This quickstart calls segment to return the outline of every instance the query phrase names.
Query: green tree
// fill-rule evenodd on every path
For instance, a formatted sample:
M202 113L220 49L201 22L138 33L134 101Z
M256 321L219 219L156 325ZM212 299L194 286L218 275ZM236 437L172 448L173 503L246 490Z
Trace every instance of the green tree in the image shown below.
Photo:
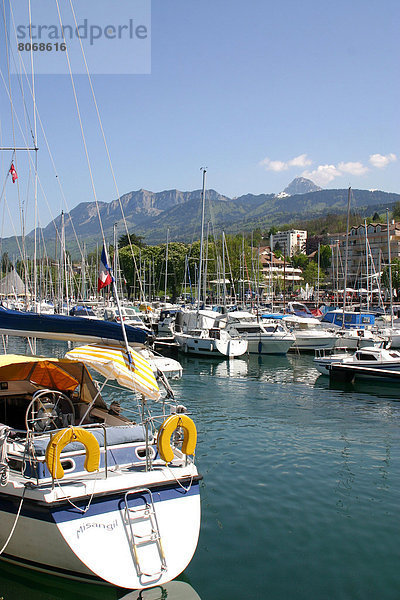
M306 268L303 271L302 275L305 283L313 285L317 285L318 277L318 266L314 261L310 261ZM320 275L319 279L320 283L324 280L325 276L320 268Z
M400 220L400 202L396 202L393 206L392 217L396 220Z
M300 268L303 270L306 268L309 262L309 258L303 253L297 253L295 254L294 254L291 260L292 264L295 268Z
M144 238L133 233L130 233L129 236L126 234L122 235L118 240L118 244L119 248L122 248L130 245L129 241L130 239L131 244L141 248L146 246L145 242L143 240Z
M3 273L6 273L12 270L13 267L11 262L9 258L8 252L4 252L2 256L1 263L1 269Z
M324 270L326 270L330 267L331 263L331 247L328 245L321 245L320 248L320 268Z

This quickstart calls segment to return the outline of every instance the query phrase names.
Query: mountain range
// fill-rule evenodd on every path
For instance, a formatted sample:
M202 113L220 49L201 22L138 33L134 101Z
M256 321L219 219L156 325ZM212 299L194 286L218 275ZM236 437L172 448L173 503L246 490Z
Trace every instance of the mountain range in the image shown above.
M210 223L211 231L233 233L257 229L268 230L272 225L277 226L309 218L347 211L348 189L321 189L308 179L296 178L279 194L248 194L232 199L211 189L206 191L206 223ZM126 232L122 217L121 206L130 232L142 236L147 244L165 243L168 228L170 240L188 242L199 238L201 217L201 190L185 192L174 189L155 193L142 189L124 194L119 200L98 203L106 238L112 243L113 227L117 222L119 236ZM85 242L88 251L93 250L101 240L96 206L94 202L83 202L64 215L65 235L68 249L74 257L77 253L74 229L81 243ZM370 216L376 211L381 212L400 200L400 194L356 189L352 193L351 209L362 216ZM43 229L42 234L46 242L53 243L47 251L52 254L50 248L54 248L54 242L61 227L61 214ZM2 251L16 252L16 238L5 238L2 243ZM27 252L32 247L34 234L33 230L26 238Z

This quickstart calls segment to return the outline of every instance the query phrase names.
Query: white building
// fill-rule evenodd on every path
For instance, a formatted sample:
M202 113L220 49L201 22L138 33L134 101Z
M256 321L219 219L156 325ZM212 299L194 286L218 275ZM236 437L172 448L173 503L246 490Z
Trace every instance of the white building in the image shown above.
M305 252L306 248L307 236L307 231L299 230L291 230L287 231L278 232L271 236L271 246L273 251L278 244L280 249L287 256L292 256L298 252Z

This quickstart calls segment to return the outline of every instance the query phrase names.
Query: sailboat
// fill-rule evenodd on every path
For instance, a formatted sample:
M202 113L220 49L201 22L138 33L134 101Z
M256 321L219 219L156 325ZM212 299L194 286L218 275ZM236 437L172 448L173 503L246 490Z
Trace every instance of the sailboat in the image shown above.
M17 355L0 355L0 555L2 559L32 569L73 579L105 583L136 590L163 585L177 577L188 565L196 549L200 527L200 475L194 461L197 439L196 427L184 406L175 402L172 390L163 378L165 393L161 392L148 361L130 346L130 341L146 341L146 331L126 328L123 319L120 324L103 322L97 336L89 329L85 330L86 341L92 334L96 343L70 350L64 358ZM91 327L94 322L78 318L80 331L74 331L75 318L48 314L43 322L40 315L1 310L2 328L6 333L40 337L72 340L81 334L83 327ZM121 310L116 282L108 266L104 232L100 221L105 259L104 268L107 284L112 286L119 314ZM129 419L120 404L128 391L133 393L133 405L137 407ZM103 394L111 380L114 400L108 405Z
M245 339L238 337L233 337L225 330L220 328L217 323L220 313L200 309L202 285L203 267L204 225L206 169L202 168L203 177L202 192L202 212L199 269L197 303L197 310L178 313L175 322L175 339L182 351L189 354L231 358L242 355L247 351L248 343Z
M0 358L0 395L1 399L0 456L0 553L5 560L37 570L70 578L94 581L102 580L121 587L139 589L171 581L187 566L196 548L200 525L199 474L195 465L196 427L183 408L170 399L160 405L159 414L148 411L148 403L160 399L160 391L148 363L135 351L116 346L93 345L70 351L65 359L4 355ZM132 420L125 417L115 401L108 407L89 372L87 367L141 395L138 415Z

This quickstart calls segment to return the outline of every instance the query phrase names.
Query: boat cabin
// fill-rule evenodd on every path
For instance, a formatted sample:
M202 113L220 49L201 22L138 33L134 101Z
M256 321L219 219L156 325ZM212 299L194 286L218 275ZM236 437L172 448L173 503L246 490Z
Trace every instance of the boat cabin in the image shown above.
M343 321L343 311L339 309L336 310L327 312L321 320L322 323L327 323L348 329L360 328L361 329L373 327L375 323L375 315L371 313L345 311L344 316L344 324Z
M32 477L38 480L51 477L45 461L45 455L53 434L62 429L78 426L92 433L98 442L101 452L100 468L119 464L131 464L136 461L143 462L150 451L152 457L156 455L156 449L151 448L152 436L150 432L147 437L151 447L146 451L146 435L145 428L130 421L120 413L119 402L114 402L108 407L98 390L86 366L81 362L73 360L11 355L2 355L0 359L0 430L7 430L8 445L12 444L12 450L8 449L8 461L11 469L16 469L26 477ZM61 463L66 473L75 475L84 471L85 449L80 442L74 441L65 447L61 454Z

